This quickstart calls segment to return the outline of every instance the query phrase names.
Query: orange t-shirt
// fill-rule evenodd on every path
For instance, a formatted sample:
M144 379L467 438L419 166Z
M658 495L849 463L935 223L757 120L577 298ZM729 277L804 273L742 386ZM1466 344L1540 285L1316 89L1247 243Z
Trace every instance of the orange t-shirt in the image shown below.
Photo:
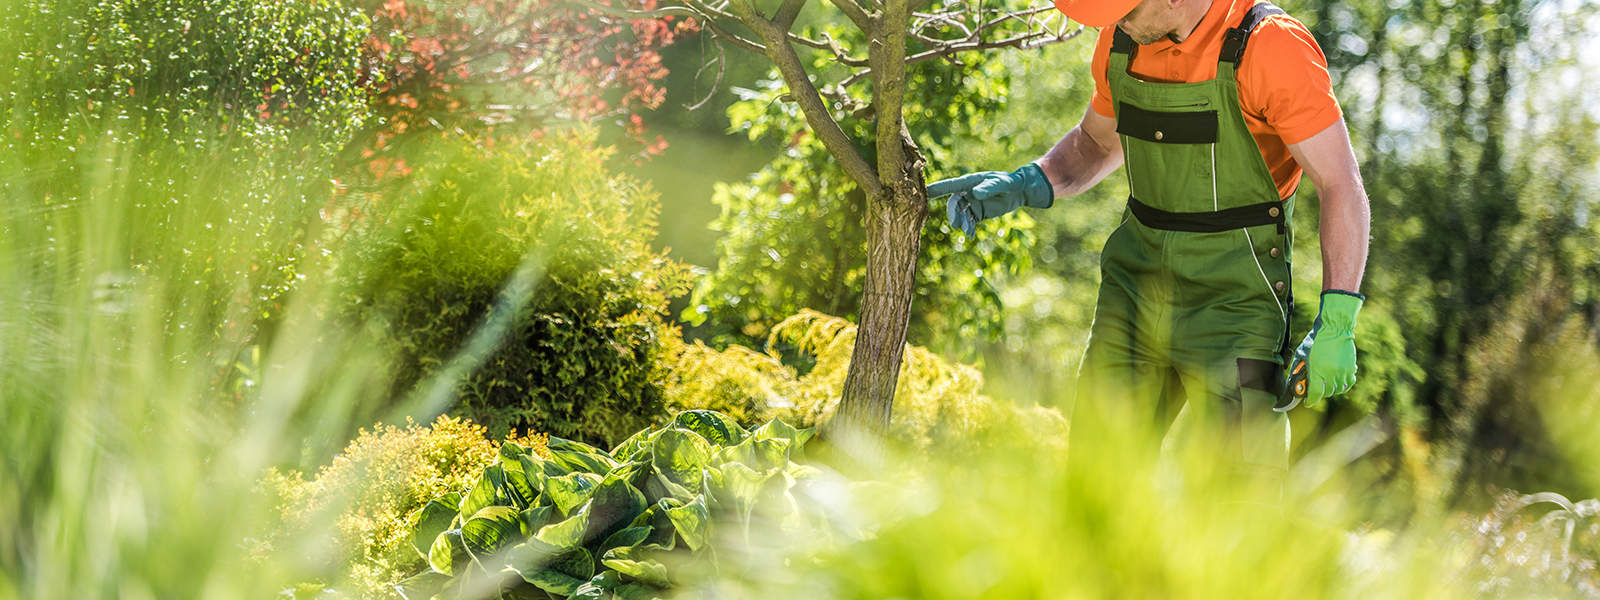
M1309 138L1337 122L1343 115L1331 87L1325 56L1305 25L1285 14L1266 16L1252 32L1237 74L1244 117L1283 198L1292 195L1303 172L1285 146ZM1128 70L1144 81L1175 83L1203 81L1214 78L1225 31L1237 24L1258 0L1215 0L1193 33L1180 44L1167 39L1137 48ZM1106 74L1114 28L1102 28L1091 63L1096 84L1091 106L1100 116L1115 117Z

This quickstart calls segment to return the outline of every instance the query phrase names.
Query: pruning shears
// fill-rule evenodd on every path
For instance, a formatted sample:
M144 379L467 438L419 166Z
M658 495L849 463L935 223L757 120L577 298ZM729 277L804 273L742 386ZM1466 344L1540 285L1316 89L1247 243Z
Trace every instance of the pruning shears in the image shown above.
M1300 405L1306 396L1307 388L1307 360L1293 360L1286 378L1285 386L1273 408L1275 412L1286 412Z

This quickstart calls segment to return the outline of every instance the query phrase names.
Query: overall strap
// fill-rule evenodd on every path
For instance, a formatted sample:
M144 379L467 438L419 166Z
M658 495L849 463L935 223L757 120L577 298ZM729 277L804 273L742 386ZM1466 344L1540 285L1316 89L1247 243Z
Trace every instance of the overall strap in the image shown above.
M1237 26L1227 30L1219 57L1218 77L1232 79L1245 53L1249 37L1257 25L1268 17L1277 14L1285 14L1285 11L1269 2L1258 2L1251 7Z

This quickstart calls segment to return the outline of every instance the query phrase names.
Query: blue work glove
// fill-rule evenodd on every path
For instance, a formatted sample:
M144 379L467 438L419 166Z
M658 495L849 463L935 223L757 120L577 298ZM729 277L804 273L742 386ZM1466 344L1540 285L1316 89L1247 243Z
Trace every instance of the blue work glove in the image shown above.
M927 189L930 199L951 194L947 207L947 215L950 225L973 237L977 222L1013 211L1020 206L1047 208L1053 205L1054 194L1052 185L1040 167L1032 162L1012 172L989 171L970 174L933 183Z
M1356 352L1353 333L1357 314L1365 298L1361 294L1339 290L1326 290L1322 293L1319 311L1311 330L1297 348L1291 361L1289 372L1293 373L1297 363L1305 362L1307 366L1307 389L1304 401L1307 406L1314 406L1324 398L1342 394L1348 391L1356 381Z

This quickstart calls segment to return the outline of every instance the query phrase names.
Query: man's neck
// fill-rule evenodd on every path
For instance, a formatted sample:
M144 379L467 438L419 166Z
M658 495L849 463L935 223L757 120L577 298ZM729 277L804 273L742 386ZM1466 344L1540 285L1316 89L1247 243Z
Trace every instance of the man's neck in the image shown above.
M1173 43L1181 43L1190 37L1204 19L1213 3L1219 0L1192 0L1185 4L1185 11L1178 31L1183 32L1181 36L1176 32L1167 35Z

